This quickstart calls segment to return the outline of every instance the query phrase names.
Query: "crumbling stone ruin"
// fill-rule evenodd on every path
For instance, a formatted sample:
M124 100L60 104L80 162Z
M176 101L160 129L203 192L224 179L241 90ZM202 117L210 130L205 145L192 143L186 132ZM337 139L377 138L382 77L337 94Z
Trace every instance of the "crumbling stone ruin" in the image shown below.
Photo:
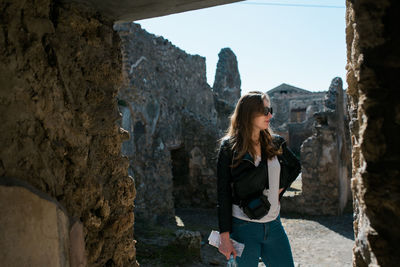
M347 99L342 88L342 82L340 78L334 78L328 91L312 92L286 84L281 85L268 91L271 99L271 104L274 109L274 116L270 123L275 132L285 137L291 149L302 159L301 191L285 195L285 203L282 207L284 211L292 211L309 214L329 214L334 215L342 213L351 196L350 192L349 183L351 169L350 154L351 147L348 126Z
M0 129L0 226L0 262L6 266L13 264L40 266L51 264L47 257L54 257L55 266L63 266L85 264L89 266L137 266L133 228L133 202L135 195L133 179L128 176L129 159L121 156L121 142L128 139L128 133L119 127L119 110L124 102L117 103L118 90L124 80L120 37L112 28L114 22L120 20L129 21L197 9L235 1L223 0L217 2L212 0L190 1L185 0L149 2L142 0L127 1L93 0L60 1L48 0L39 1L0 0L0 111L2 123ZM400 120L398 71L399 67L399 13L400 9L398 1L346 0L346 40L348 52L347 77L351 121L350 125L352 148L352 177L351 184L355 214L354 227L355 231L354 266L396 266L400 260L396 242L400 241L399 181L399 138ZM38 254L38 250L20 242L20 228L38 239L38 244L54 245L49 254ZM54 243L47 243L49 237L38 234L43 227L50 229ZM18 218L24 207L30 207L32 212ZM149 126L137 124L138 135ZM52 220L42 220L52 213ZM43 209L49 213L41 217Z
M315 121L313 115L315 112L319 112L325 110L324 99L327 92L313 92L289 85L284 83L268 91L267 93L270 97L271 101L271 105L274 111L273 117L271 120L271 126L274 132L284 137L287 141L291 150L298 155L300 154L300 146L306 139L312 135L312 127Z
M135 180L137 191L135 206L135 217L155 223L161 223L174 218L174 207L216 207L216 176L215 153L218 140L221 136L221 125L227 125L228 118L218 114L217 109L223 112L232 112L233 107L240 96L240 80L236 57L228 47L220 51L215 83L217 90L213 91L206 81L205 57L189 55L163 38L148 33L135 23L118 23L114 27L121 37L125 80L123 88L119 91L119 105L122 115L122 127L129 131L131 138L123 144L122 153L130 159L129 173ZM227 91L230 98L226 99ZM225 103L224 109L220 103Z
M284 198L282 207L284 211L289 211L308 214L324 214L337 215L342 213L348 202L351 198L350 187L350 174L351 170L350 153L350 141L347 117L347 108L342 85L342 80L339 78L334 78L330 86L323 99L317 99L323 102L323 106L317 106L311 109L318 109L322 111L313 113L311 128L311 135L303 143L300 150L300 155L302 167L301 182L301 192L294 194L287 194ZM302 103L313 103L312 97L308 102L304 96L300 98ZM311 121L310 117L307 121Z
M350 140L348 126L348 122L345 115L346 111L346 107L343 95L342 82L341 78L334 78L329 89L325 103L326 110L314 114L316 124L314 129L315 133L304 142L301 148L302 180L302 192L305 202L304 208L308 213L321 214L341 214L351 196L350 189L350 174L351 170L350 151Z
M220 136L223 136L224 132L229 126L230 122L229 118L233 111L237 102L241 95L241 83L236 56L230 49L226 48L220 51L219 55L219 59L217 66L213 88L214 97L217 114L217 121L218 129L221 131Z

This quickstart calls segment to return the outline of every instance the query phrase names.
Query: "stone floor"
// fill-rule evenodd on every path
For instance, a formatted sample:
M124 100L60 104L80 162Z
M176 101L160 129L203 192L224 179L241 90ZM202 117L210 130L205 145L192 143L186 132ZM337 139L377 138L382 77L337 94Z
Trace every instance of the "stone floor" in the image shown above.
M352 249L354 241L352 223L352 214L348 213L340 216L305 216L286 214L281 214L281 219L291 244L294 259L296 267L314 266L317 267L341 267L352 266ZM211 230L217 230L217 220L215 210L197 209L181 209L176 211L177 217L180 222L181 228L193 231L199 231L202 236L201 261L191 262L181 262L172 264L165 264L162 259L141 258L140 254L142 250L140 247L141 238L137 236L138 242L138 259L142 266L146 267L167 266L185 266L192 267L215 266L225 266L226 262L223 256L218 253L217 249L207 244L207 239ZM260 261L259 267L266 266Z

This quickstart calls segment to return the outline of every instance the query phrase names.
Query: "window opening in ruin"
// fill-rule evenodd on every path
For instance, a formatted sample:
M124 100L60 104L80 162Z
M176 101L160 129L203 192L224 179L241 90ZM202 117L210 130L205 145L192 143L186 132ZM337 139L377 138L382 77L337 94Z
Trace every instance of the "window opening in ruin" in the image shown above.
M304 108L300 109L292 109L290 113L290 121L293 122L302 122L306 120L306 109Z
M173 186L173 191L174 203L175 207L178 207L180 203L180 197L184 188L188 185L189 167L189 158L187 152L183 146L179 148L170 151L171 155L172 164Z

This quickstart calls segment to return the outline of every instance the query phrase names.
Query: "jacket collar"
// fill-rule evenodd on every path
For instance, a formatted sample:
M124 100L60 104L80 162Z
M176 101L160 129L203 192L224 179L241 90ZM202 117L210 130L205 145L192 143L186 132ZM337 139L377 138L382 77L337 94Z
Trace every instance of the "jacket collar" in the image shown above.
M255 159L253 158L249 152L247 152L243 157L242 159L244 160L248 160L252 162L255 166ZM264 160L266 160L266 155L264 150L261 150L261 158L262 162Z

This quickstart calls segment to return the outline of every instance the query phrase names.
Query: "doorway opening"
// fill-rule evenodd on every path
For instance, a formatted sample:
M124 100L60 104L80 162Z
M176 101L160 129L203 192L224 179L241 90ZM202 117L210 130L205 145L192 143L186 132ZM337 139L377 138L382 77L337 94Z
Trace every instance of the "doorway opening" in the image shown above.
M178 147L180 148L170 150L171 156L172 165L173 185L173 189L174 207L177 208L184 206L185 189L188 185L189 167L189 159L187 151L185 151L185 146Z

